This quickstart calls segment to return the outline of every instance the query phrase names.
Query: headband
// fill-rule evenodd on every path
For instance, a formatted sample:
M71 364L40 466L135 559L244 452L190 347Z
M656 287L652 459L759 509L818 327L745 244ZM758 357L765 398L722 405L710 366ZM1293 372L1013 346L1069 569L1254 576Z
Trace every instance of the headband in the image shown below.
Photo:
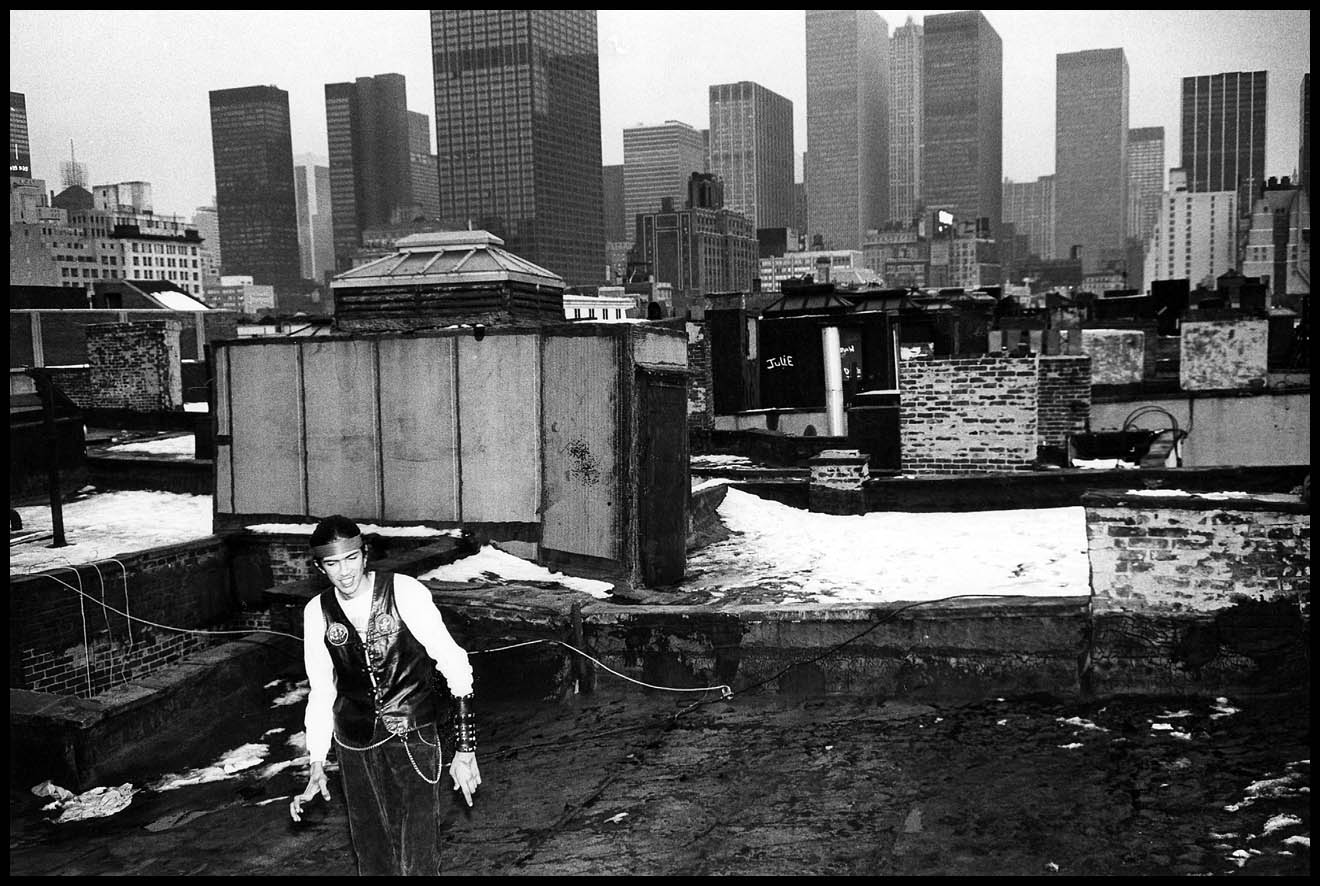
M363 540L360 534L351 538L345 539L336 539L321 545L312 547L310 552L313 557L318 560L345 555L363 549Z

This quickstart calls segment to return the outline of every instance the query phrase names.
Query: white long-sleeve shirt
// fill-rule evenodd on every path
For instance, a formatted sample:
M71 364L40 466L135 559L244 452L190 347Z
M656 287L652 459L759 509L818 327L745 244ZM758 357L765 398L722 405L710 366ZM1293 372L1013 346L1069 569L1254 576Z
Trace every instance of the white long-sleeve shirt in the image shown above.
M466 651L452 638L427 588L414 577L396 573L394 577L394 594L399 615L413 636L422 644L444 677L453 696L467 695L472 691L473 673ZM305 721L306 742L310 762L325 762L333 736L333 707L337 692L334 668L325 640L325 628L320 599L319 594L306 603L303 620L304 662L309 684ZM373 597L371 593L360 593L351 600L338 599L341 608L360 637L365 638ZM374 588L375 573L368 573L362 578L368 588Z

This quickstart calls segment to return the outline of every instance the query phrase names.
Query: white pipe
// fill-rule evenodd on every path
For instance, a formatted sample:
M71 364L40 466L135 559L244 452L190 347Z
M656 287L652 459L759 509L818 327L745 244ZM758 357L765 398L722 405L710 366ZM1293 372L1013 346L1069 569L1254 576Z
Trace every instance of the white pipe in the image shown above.
M826 408L828 420L828 436L844 436L843 391L841 373L841 359L838 327L825 325L822 329L822 347L826 395Z

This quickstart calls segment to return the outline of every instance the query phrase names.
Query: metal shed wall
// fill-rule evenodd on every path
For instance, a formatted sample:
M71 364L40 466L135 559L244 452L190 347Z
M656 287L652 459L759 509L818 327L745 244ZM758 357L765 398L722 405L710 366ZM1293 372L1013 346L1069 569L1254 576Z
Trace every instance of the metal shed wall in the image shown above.
M545 385L544 390L544 507L542 515L542 547L594 557L613 559L621 555L624 464L618 443L623 419L619 373L622 340L621 336L599 337L573 336L548 338L544 344Z

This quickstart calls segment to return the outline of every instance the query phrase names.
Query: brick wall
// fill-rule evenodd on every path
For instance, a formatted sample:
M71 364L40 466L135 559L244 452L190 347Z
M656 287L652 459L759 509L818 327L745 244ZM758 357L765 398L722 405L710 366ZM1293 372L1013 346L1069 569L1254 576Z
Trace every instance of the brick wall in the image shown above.
M1204 495L1131 495L1098 493L1085 496L1089 559L1091 563L1093 606L1095 612L1122 611L1204 613L1228 607L1243 599L1265 601L1288 599L1309 610L1310 517L1305 505L1257 496L1227 498Z
M1099 385L1123 385L1140 383L1146 375L1146 332L1138 330L1112 329L1083 329L1081 335L1081 349L1091 360L1091 383Z
M87 327L87 346L91 386L97 394L97 407L147 412L181 410L184 404L180 363L180 323L177 319L128 323L98 324Z
M1038 431L1041 446L1066 446L1068 435L1084 433L1087 429L1091 405L1091 359L1086 356L1046 357L1039 358L1038 403Z
M688 414L689 430L710 431L714 426L713 378L709 342L705 323L687 322L686 327L688 342L688 367L691 372L688 388Z
M157 548L110 560L27 575L11 576L9 608L10 687L86 697L140 678L165 664L175 663L194 650L235 638L186 631L226 629L239 610L229 590L227 553L220 538L213 536L195 541Z
M1268 373L1268 319L1231 319L1225 320L1184 321L1182 325L1179 373L1180 387L1184 390L1220 390L1264 387Z
M908 472L958 474L1029 470L1036 457L1038 441L1038 372L1036 358L988 357L945 359L915 358L900 363L902 397L900 413L901 469Z
M48 367L48 372L55 386L80 408L93 408L99 399L99 394L92 384L90 366L61 366L59 367Z

